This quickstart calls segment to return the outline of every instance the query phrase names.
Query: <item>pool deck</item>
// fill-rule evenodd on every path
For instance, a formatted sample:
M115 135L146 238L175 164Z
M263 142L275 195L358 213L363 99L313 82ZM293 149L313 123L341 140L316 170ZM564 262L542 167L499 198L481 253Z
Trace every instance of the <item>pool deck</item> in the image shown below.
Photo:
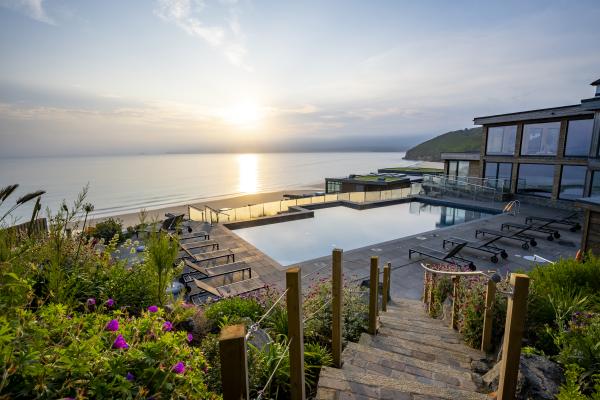
M423 270L419 265L421 261L427 263L431 262L415 254L410 261L408 255L409 248L420 245L442 250L442 239L452 236L475 240L475 228L485 228L499 230L502 223L507 222L524 223L525 216L550 217L554 218L567 215L568 211L545 207L522 204L520 212L517 216L505 214L496 215L407 237L400 238L352 250L344 251L343 264L345 278L351 280L363 278L367 279L369 272L369 264L371 256L378 256L381 266L390 261L392 268L391 289L393 297L417 299L421 297L423 282ZM561 234L560 240L548 241L545 234L530 233L537 238L538 245L524 251L518 243L501 239L496 244L508 252L509 257L494 264L486 253L464 249L460 255L473 261L479 270L495 270L503 274L518 270L530 270L534 264L522 257L537 255L550 260L556 260L562 257L574 257L580 245L581 231L571 232L567 229L558 229ZM246 261L267 284L281 289L285 288L285 269L290 266L282 266L275 261L222 225L217 224L211 227L207 225L205 229L210 230L211 238L218 241L222 248L231 248L236 254L236 261ZM303 271L303 284L305 288L319 280L330 276L331 255L301 262L297 264ZM460 199L462 205L490 208L501 210L505 203L480 202Z

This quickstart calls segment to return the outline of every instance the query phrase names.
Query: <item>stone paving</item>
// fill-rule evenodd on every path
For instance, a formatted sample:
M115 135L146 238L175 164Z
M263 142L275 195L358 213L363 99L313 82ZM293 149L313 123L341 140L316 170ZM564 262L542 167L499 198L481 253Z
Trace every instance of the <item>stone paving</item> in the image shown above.
M496 215L407 237L395 239L386 242L344 252L343 261L345 279L368 278L370 256L379 256L380 265L390 262L393 268L391 293L392 297L417 299L421 297L423 281L423 270L418 263L430 261L414 254L412 260L408 260L408 248L418 245L424 245L431 248L442 250L442 239L452 236L475 240L475 228L485 228L499 230L502 223L507 222L524 223L524 218L529 215L554 218L569 215L568 211L544 207L522 204L519 215L515 216L506 214ZM580 246L581 232L571 232L567 229L558 229L562 237L551 242L546 240L547 235L532 233L537 239L538 245L524 251L518 243L502 239L495 243L508 251L509 257L494 264L486 253L466 249L461 252L462 256L474 261L479 270L496 270L502 274L517 270L530 270L534 264L522 257L535 255L551 260L556 260L562 257L574 257ZM202 229L210 231L211 238L219 242L221 249L231 248L236 254L236 261L246 261L267 284L280 288L285 288L285 270L288 266L282 266L228 229L218 224L211 226L206 223ZM302 284L306 287L320 279L330 277L331 255L298 263L305 277ZM501 210L505 203L482 203L469 200L459 199L460 203Z

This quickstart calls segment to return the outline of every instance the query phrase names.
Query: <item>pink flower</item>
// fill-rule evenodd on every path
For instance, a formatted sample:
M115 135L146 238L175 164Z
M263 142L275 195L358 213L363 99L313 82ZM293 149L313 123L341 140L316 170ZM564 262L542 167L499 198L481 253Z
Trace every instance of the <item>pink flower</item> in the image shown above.
M182 361L179 362L173 366L171 370L177 374L181 374L185 373L185 365Z
M96 302L97 301L93 298L88 298L86 302L86 307L87 305L88 309L92 311L95 310Z
M163 331L171 331L173 327L172 323L169 321L165 321L163 325Z
M119 334L115 340L112 347L116 349L127 349L130 347L129 346L121 334Z
M154 313L158 311L158 307L155 305L153 305L148 307L148 311Z
M187 335L187 339L190 344L193 340L193 336L192 333L188 333Z
M109 321L105 327L106 330L114 332L118 330L119 328L119 323L117 319L113 319Z

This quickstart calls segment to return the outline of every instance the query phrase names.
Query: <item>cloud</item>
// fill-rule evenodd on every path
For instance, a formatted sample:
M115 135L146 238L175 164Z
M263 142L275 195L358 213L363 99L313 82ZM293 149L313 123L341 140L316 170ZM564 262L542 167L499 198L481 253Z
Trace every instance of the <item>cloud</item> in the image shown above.
M174 24L188 34L204 41L208 45L221 51L228 61L233 65L248 70L252 69L245 61L247 51L244 45L244 36L239 19L240 11L236 1L221 1L220 5L223 15L223 23L214 25L208 24L201 18L205 14L206 4L203 0L158 0L154 11L157 16L166 21Z
M44 8L44 4L45 0L0 0L0 6L12 9L21 13L37 21L52 25L56 25L56 23L53 19L48 16Z

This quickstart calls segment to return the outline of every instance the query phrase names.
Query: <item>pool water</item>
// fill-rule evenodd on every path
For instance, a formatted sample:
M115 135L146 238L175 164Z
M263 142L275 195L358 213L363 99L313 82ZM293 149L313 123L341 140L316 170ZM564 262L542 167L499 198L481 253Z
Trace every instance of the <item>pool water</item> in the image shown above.
M444 227L458 224L491 215L483 212L443 206L438 206L417 202L400 204L363 210L357 210L341 206L322 209L314 211L314 218L310 218L234 230L232 231L279 263L284 266L328 255L335 248L340 248L346 251L417 234Z

